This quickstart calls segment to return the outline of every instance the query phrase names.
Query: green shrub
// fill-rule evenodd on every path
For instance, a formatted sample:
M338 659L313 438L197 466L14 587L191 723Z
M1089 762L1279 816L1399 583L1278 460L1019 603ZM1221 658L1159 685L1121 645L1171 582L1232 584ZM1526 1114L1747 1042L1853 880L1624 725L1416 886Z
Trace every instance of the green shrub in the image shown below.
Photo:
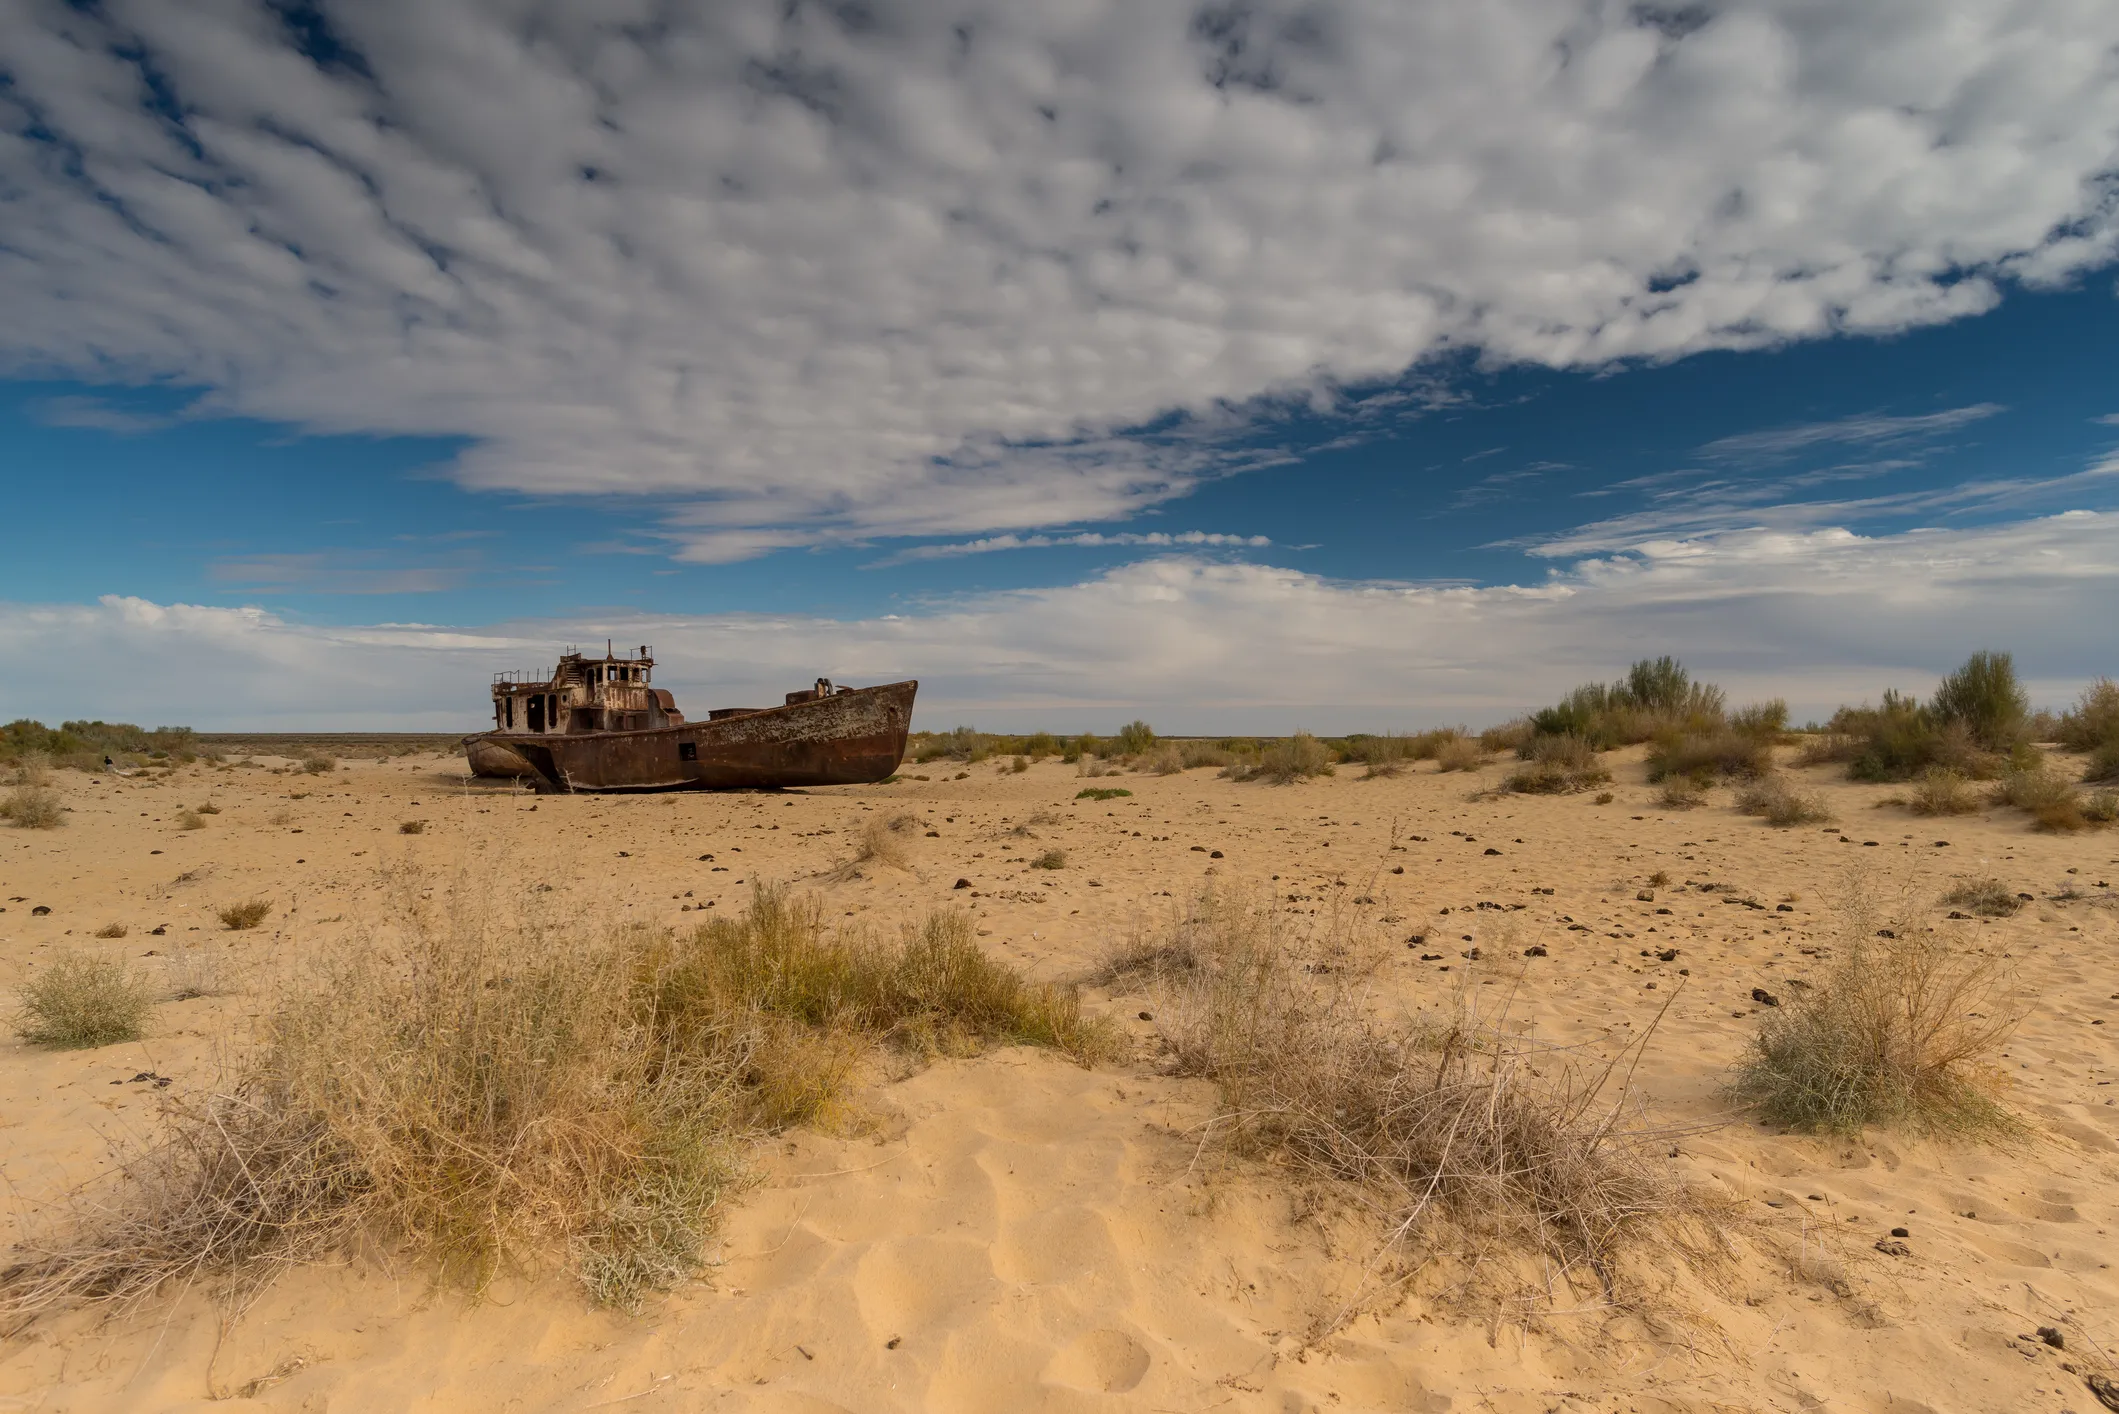
M2101 744L2094 751L2084 770L2084 780L2097 783L2119 781L2119 740Z
M1938 723L1961 725L1980 748L2005 754L2023 740L2030 708L2028 694L2020 685L2014 672L2012 655L1982 650L1971 655L1964 664L1941 682L1932 700L1931 710Z
M1144 721L1136 719L1120 729L1117 738L1120 754L1130 756L1146 753L1156 744L1157 738L1151 726Z
M1590 683L1576 688L1556 706L1540 710L1529 719L1535 736L1574 736L1598 751L1645 741L1661 733L1707 733L1725 725L1726 694L1713 685L1695 682L1676 659L1667 656L1635 662L1624 679L1608 684Z
M1129 797L1133 794L1129 789L1109 787L1090 787L1078 791L1075 799L1108 800L1116 798Z
M2069 750L2088 753L2109 752L2115 765L2119 765L2119 683L2101 676L2082 691L2075 706L2061 716L2053 738Z
M1537 733L1533 721L1525 716L1487 729L1479 735L1478 744L1487 753L1518 753Z
M1287 784L1303 779L1334 774L1330 751L1313 734L1298 731L1292 737L1273 743L1262 750L1255 765L1247 766L1237 764L1225 769L1224 774L1232 779Z
M21 1006L16 1018L16 1033L30 1043L60 1049L90 1048L138 1038L152 1006L152 991L146 979L122 959L62 950L39 967L21 989Z
M338 763L332 758L325 755L314 755L302 760L300 768L303 772L314 775L326 774L336 769Z

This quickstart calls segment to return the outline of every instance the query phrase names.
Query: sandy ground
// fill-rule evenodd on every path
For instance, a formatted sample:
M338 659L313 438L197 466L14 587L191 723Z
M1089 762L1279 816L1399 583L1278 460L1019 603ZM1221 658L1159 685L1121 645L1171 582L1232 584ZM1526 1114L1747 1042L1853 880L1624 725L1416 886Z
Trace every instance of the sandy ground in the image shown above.
M1522 974L1515 1015L1562 1042L1625 1043L1679 990L1634 1082L1656 1121L1707 1126L1677 1142L1676 1165L1774 1238L1749 1266L1673 1284L1661 1309L1615 1311L1587 1298L1515 1319L1478 1319L1434 1292L1374 1300L1363 1230L1264 1172L1197 1161L1207 1090L1157 1074L1144 996L1089 995L1142 1038L1137 1059L1089 1071L1027 1049L941 1063L872 1095L881 1130L852 1138L798 1132L757 1154L764 1181L736 1202L701 1280L631 1317L591 1310L562 1279L516 1283L472 1306L411 1270L361 1263L293 1272L231 1326L196 1292L117 1317L83 1312L43 1322L0 1346L0 1409L144 1411L221 1404L291 1410L1561 1410L2079 1411L2099 1407L2080 1377L2119 1351L2119 1053L2119 835L2035 835L2014 812L1936 822L1875 805L1888 792L1805 771L1845 828L1776 830L1734 813L1724 790L1693 812L1658 811L1635 758L1618 756L1616 797L1466 799L1474 780L1422 767L1395 779L1238 786L1207 772L1083 781L1071 767L907 767L932 779L781 794L537 798L464 781L459 763L430 757L345 765L326 777L197 766L149 779L56 778L71 813L60 831L0 830L0 983L14 984L57 946L118 949L151 967L213 963L247 985L228 996L162 1004L145 1042L60 1054L0 1041L0 1154L9 1191L1 1242L44 1197L99 1170L108 1136L144 1130L160 1097L206 1081L278 963L373 923L386 869L414 864L439 888L469 870L515 890L550 881L562 911L680 923L742 906L754 879L820 890L837 914L884 924L946 905L974 908L984 944L1042 977L1066 978L1206 884L1269 894L1300 923L1356 896L1394 937L1383 984L1408 1007ZM2011 1149L1941 1146L1878 1133L1853 1143L1782 1135L1729 1113L1717 1089L1757 1025L1753 987L1781 992L1818 972L1838 926L1836 900L1857 865L1877 895L2010 960L2035 1004L2004 1061L2034 1138ZM917 812L912 868L832 881L871 812ZM1937 898L1958 877L1992 874L2039 900L2009 920L1950 922ZM257 931L222 931L213 911L251 896L274 904ZM179 830L178 811L212 801L206 829ZM1109 803L1073 799L1091 783L1134 792ZM1874 1249L1893 1226L1909 1229L1903 1257ZM1057 846L1068 866L1034 871L1027 861Z

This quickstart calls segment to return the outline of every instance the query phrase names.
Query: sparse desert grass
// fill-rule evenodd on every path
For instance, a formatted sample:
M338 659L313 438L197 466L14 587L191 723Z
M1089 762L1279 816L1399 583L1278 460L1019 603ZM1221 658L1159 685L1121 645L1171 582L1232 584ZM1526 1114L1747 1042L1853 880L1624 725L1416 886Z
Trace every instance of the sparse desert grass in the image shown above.
M180 943L164 957L163 978L167 999L177 1001L223 995L232 990L232 983L221 962L220 956L206 948L185 945Z
M336 769L337 763L333 758L323 755L314 755L304 759L300 764L300 769L307 774L318 775L330 773Z
M262 1041L225 1085L173 1101L153 1142L119 1153L112 1175L24 1241L0 1281L0 1316L14 1321L85 1300L127 1301L203 1277L253 1287L289 1264L371 1241L426 1259L448 1279L478 1290L497 1273L567 1264L595 1300L626 1307L692 1273L724 1200L744 1184L744 1145L751 1136L829 1114L879 1042L912 1059L1012 1042L1050 1046L1086 1062L1114 1051L1116 1031L1083 1016L1073 991L1030 982L979 950L965 914L939 913L891 938L825 931L819 904L760 889L747 913L683 934L639 928L603 932L520 924L459 895L447 909L407 913L395 944L358 938L290 980L271 1006Z
M2098 745L2092 752L2084 768L2083 779L2088 782L2099 783L2119 781L2119 739Z
M1239 753L1232 747L1221 743L1204 741L1184 741L1178 747L1183 767L1188 770L1200 767L1226 768L1238 759Z
M2003 917L2012 915L2022 908L2023 900L2002 881L1992 878L1961 881L1942 896L1945 905L1987 917Z
M2119 823L2119 791L2101 790L2092 793L2081 800L2080 809L2085 819L2093 825L2106 825Z
M1345 1186L1380 1215L1394 1243L1441 1219L1521 1244L1567 1268L1584 1263L1609 1276L1608 1258L1634 1233L1683 1207L1685 1195L1655 1154L1655 1137L1633 1126L1618 1059L1585 1063L1474 1016L1468 999L1447 1015L1425 1022L1384 1020L1367 1005L1372 943L1358 917L1313 936L1297 936L1274 910L1208 894L1192 902L1164 928L1133 938L1104 962L1105 981L1134 980L1156 996L1155 1014L1174 1072L1213 1080L1220 1098L1210 1138L1235 1153L1263 1159L1306 1180Z
M1233 763L1223 771L1223 777L1243 781L1261 781L1283 785L1310 778L1333 775L1334 769L1329 749L1311 733L1299 731L1289 738L1271 743L1261 751L1255 764Z
M2024 1014L1994 959L1957 951L1945 936L1900 926L1895 937L1878 937L1871 911L1857 896L1844 905L1837 960L1823 983L1787 997L1779 1008L1769 1010L1732 1085L1733 1095L1765 1118L1797 1129L1851 1135L1872 1124L1901 1126L1918 1132L1964 1135L2007 1132L2017 1125L1997 1098L2001 1081L1994 1060Z
M226 928L233 931L253 930L270 912L271 902L261 898L230 905L219 910L217 916Z
M1698 780L1688 776L1679 776L1666 779L1654 800L1660 808L1682 810L1694 808L1704 804L1706 800L1705 790Z
M1982 801L1963 773L1947 767L1930 767L1917 778L1907 806L1915 813L1926 816L1972 814L1982 810Z
M187 809L179 813L174 819L179 829L187 831L197 830L206 828L206 821L197 811Z
M201 815L217 815L221 813L221 808L214 801L210 800L196 807L196 812Z
M19 828L32 829L55 829L65 824L64 811L60 796L46 785L25 784L16 788L0 801L0 816Z
M98 939L107 940L124 939L128 934L129 930L126 924L113 922L95 930L93 936Z
M402 821L398 827L399 834L408 835L419 835L425 833L427 822L421 818Z
M1782 775L1774 773L1747 784L1738 791L1734 805L1740 813L1764 818L1768 824L1783 828L1829 821L1833 816L1819 794L1795 790Z
M1461 737L1439 745L1435 758L1438 772L1476 771L1485 763L1488 754L1484 737L1478 738Z
M24 786L40 786L48 783L53 760L48 753L40 751L29 751L15 758L13 764L12 784Z
M145 979L122 958L60 951L41 964L22 985L15 1028L18 1035L33 1044L60 1049L90 1048L138 1038L154 1001Z
M1124 767L1117 761L1084 753L1077 761L1077 775L1086 778L1096 778L1120 774Z
M1521 750L1526 763L1503 780L1503 789L1520 793L1553 794L1577 793L1611 781L1611 773L1597 762L1595 753L1588 742L1578 737L1559 735L1545 735L1532 738Z
M1057 870L1066 867L1068 856L1063 849L1053 848L1044 852L1030 862L1029 867L1044 870Z
M864 825L854 858L845 868L848 872L866 863L897 869L910 868L910 858L906 841L912 837L919 825L917 817L907 811L872 815Z
M1087 799L1100 801L1118 798L1130 797L1132 793L1129 789L1113 787L1092 787L1079 790L1074 798L1078 800Z
M1530 717L1521 717L1489 728L1479 734L1478 743L1482 750L1490 754L1519 752L1538 733Z
M1187 767L1182 751L1175 742L1163 742L1152 752L1142 757L1136 768L1161 776L1180 775Z
M1991 800L1994 805L2017 808L2031 814L2035 828L2048 831L2069 832L2085 829L2091 822L2083 810L2081 794L2076 785L2050 770L2041 768L2006 771L1992 790Z

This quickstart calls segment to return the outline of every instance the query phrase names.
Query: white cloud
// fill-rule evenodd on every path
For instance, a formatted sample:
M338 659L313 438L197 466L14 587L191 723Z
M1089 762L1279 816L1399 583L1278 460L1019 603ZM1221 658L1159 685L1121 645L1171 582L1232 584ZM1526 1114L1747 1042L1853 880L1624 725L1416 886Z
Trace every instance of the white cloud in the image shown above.
M1740 0L1672 13L1585 0L1412 4L1399 0L879 0L861 5L625 0L377 0L323 6L354 59L318 68L260 0L0 1L0 191L6 191L0 369L205 385L201 407L344 431L460 434L477 440L456 471L472 487L645 496L687 558L724 561L815 540L1020 530L1122 516L1228 471L1245 410L1301 406L1451 347L1563 366L1906 328L1989 308L2002 281L2060 282L2112 258L2119 235L2118 7L2073 0ZM1156 437L1122 433L1178 412Z
M1734 532L1645 544L1632 553L1589 560L1534 585L1473 588L1338 582L1282 568L1175 556L1127 565L1073 585L942 600L920 612L846 621L772 615L640 615L499 624L469 630L415 625L318 628L256 611L157 605L113 595L94 605L0 605L0 661L41 665L0 679L0 715L147 719L254 728L478 728L489 671L546 666L565 643L651 643L662 660L657 678L689 709L765 703L821 674L852 683L921 678L920 723L1108 730L1138 714L1171 731L1375 730L1505 718L1640 656L1672 652L1740 697L1786 695L1802 718L1892 686L1921 691L1976 647L2012 649L2043 701L2058 703L2119 660L2119 515L2075 512L1995 527L1866 537L1841 529Z
M1781 499L1795 491L1833 479L1862 479L1894 468L1889 463L1842 467L1787 477L1745 481L1715 479L1678 484L1697 473L1678 472L1640 478L1620 485L1652 491L1649 507L1560 531L1493 542L1486 548L1518 548L1540 558L1563 559L1634 549L1670 537L1711 535L1740 528L1786 531L1850 524L1869 524L1885 518L1992 516L2091 500L2108 505L2119 482L2119 454L2112 454L2079 471L2050 477L1999 477L1852 499L1799 501Z
M1062 535L998 535L960 542L910 547L867 567L876 568L908 562L961 557L1019 549L1065 547L1264 548L1274 543L1266 536L1194 531L1178 532L1085 532Z
M2006 410L1999 404L1983 403L1926 414L1905 416L1866 414L1809 424L1800 424L1725 437L1702 446L1700 453L1711 460L1757 465L1779 462L1815 448L1831 446L1892 446L1933 441Z

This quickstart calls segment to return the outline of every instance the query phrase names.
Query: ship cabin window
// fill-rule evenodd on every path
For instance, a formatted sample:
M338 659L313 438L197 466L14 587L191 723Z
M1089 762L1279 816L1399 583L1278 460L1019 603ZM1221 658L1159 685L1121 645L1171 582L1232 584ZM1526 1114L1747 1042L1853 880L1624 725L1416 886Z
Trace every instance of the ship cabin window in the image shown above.
M505 725L511 729L515 723L515 697L511 694L505 700Z
M697 761L697 742L680 742L678 746L679 760L684 761Z

